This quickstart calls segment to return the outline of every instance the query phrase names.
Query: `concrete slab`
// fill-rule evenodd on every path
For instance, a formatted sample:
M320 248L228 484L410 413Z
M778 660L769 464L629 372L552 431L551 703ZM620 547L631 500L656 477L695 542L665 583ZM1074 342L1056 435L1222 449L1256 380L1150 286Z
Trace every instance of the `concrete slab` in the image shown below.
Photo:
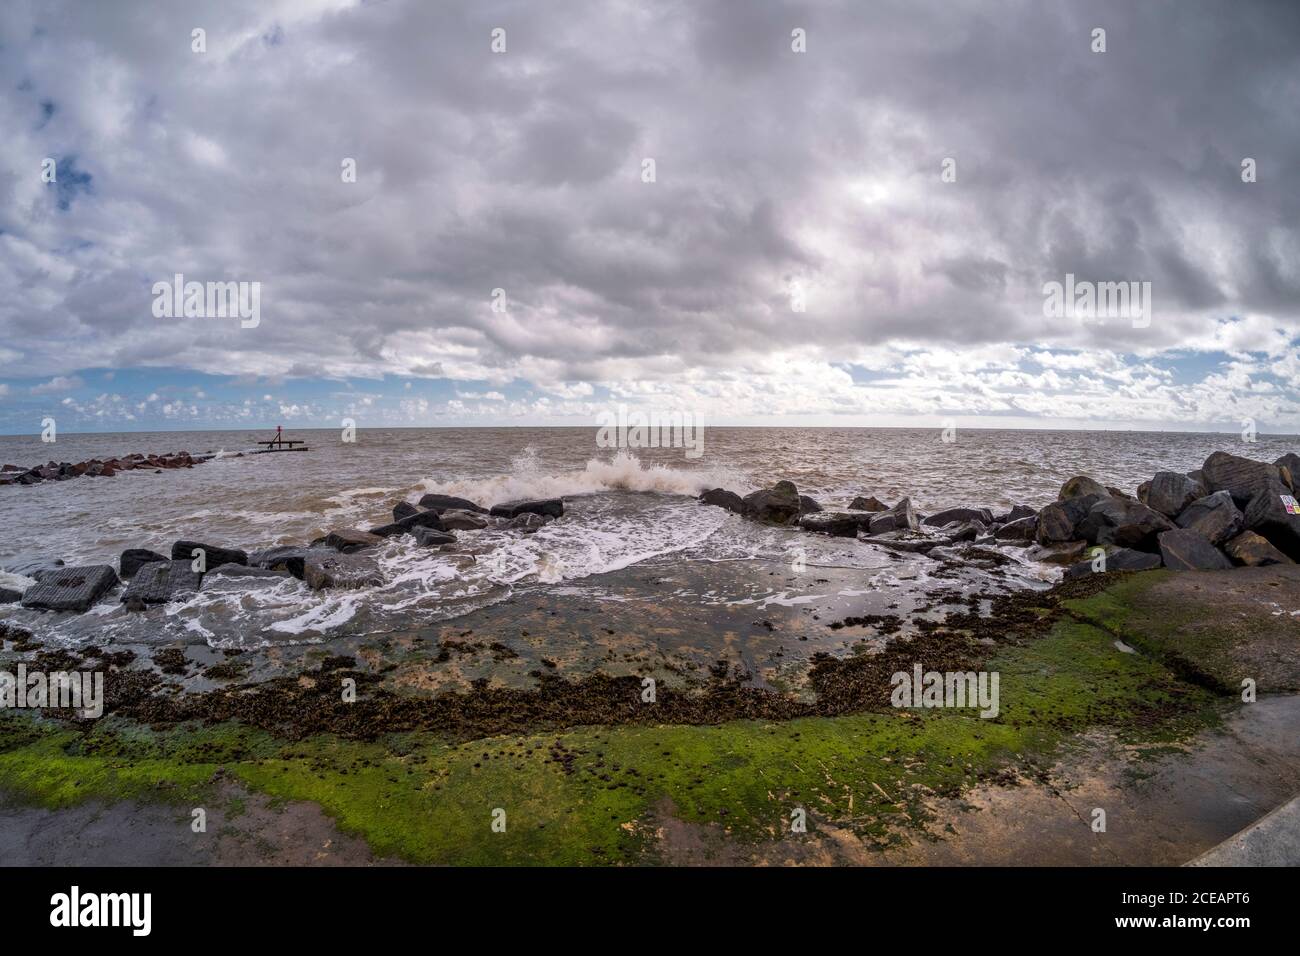
M1190 866L1300 866L1300 797L1296 797L1188 864Z

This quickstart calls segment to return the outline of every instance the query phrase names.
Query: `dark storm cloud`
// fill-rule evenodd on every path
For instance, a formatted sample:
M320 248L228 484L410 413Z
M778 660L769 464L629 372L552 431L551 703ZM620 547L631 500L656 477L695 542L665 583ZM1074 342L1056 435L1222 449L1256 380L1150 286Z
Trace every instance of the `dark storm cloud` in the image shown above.
M413 375L555 383L673 379L696 369L733 371L735 383L781 373L775 359L879 365L879 350L951 350L955 369L973 349L1043 347L1142 353L1231 347L1277 359L1293 347L1300 309L1300 118L1300 6L1282 2L864 2L356 3L339 0L95 4L10 2L0 12L0 121L14 132L0 162L0 314L8 366L47 377L94 365L179 365L221 374ZM1045 319L1041 286L1069 273L1090 281L1150 280L1157 307L1149 329ZM152 283L180 272L193 279L261 281L263 320L255 330L211 319L159 320L150 313ZM71 156L53 193L38 179L41 158ZM1257 161L1259 182L1241 182L1242 158ZM507 53L491 53L491 30L506 30ZM207 53L191 52L192 29L206 29ZM791 51L792 29L807 30L807 53ZM1106 53L1089 49L1095 27L1106 29ZM356 160L357 182L341 182L343 159ZM655 159L656 182L641 182L642 159ZM940 180L944 158L956 160L956 182ZM807 312L791 311L794 291L806 294ZM499 287L510 310L490 308Z

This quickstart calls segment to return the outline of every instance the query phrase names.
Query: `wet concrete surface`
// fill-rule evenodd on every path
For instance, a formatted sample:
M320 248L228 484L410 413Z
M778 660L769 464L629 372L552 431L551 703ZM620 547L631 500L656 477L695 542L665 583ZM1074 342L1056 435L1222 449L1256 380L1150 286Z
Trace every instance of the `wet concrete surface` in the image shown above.
M206 806L206 832L192 830L192 808L129 800L111 804L95 801L55 811L0 802L0 866L354 866L391 865L394 861L376 859L363 839L342 834L315 804L303 802L278 803L227 783Z
M901 846L880 851L866 845L851 831L811 818L808 833L754 846L736 845L716 827L684 823L664 807L656 820L657 850L667 863L692 865L751 864L787 865L1178 866L1191 861L1300 793L1300 694L1265 698L1232 714L1221 728L1203 733L1169 753L1143 757L1105 732L1082 736L1050 770L1045 781L1022 779L1014 786L982 785L955 799L934 800L929 807L935 815L923 835L900 831ZM1105 832L1093 831L1096 809L1105 810Z

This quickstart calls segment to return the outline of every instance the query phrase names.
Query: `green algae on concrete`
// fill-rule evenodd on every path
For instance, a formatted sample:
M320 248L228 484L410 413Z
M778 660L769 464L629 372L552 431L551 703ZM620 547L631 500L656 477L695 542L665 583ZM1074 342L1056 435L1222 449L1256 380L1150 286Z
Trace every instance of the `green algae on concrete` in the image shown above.
M1105 591L1084 599L1064 602L1066 609L1081 619L1097 624L1132 646L1157 657L1190 680L1225 694L1239 694L1248 678L1259 692L1295 692L1300 688L1300 564L1262 567L1200 572L1153 571L1130 575Z
M346 831L364 836L374 853L424 863L491 864L589 864L654 861L654 819L667 808L684 821L715 825L737 841L766 841L789 832L792 810L806 809L810 835L822 820L853 831L879 847L925 827L927 797L958 794L978 782L1034 774L1077 732L1093 726L1115 727L1131 741L1157 743L1180 738L1215 721L1223 708L1206 689L1188 682L1155 658L1118 651L1112 632L1062 616L1043 637L1002 646L984 666L1001 674L999 717L981 720L973 710L896 711L775 722L737 721L715 725L589 727L450 743L423 732L359 742L323 735L292 742L237 725L182 725L163 732L109 718L87 732L12 714L0 716L0 792L55 809L87 798L201 801L211 795L214 781L232 779L281 801L314 801ZM1121 581L1090 611L1111 622L1121 619L1124 603L1150 585L1135 576ZM504 833L492 827L504 810Z

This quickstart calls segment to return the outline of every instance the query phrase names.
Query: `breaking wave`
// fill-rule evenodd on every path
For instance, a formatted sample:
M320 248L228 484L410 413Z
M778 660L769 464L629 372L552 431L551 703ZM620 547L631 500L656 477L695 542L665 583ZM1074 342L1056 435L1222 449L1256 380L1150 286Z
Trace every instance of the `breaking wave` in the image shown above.
M423 491L460 496L484 505L522 498L572 497L614 491L645 492L689 496L696 496L706 489L721 487L747 490L752 486L749 479L726 467L678 468L662 465L646 465L628 451L620 451L609 459L590 458L583 469L554 474L544 473L536 449L530 447L512 461L508 474L488 478L462 479L440 482L430 479L421 483Z

